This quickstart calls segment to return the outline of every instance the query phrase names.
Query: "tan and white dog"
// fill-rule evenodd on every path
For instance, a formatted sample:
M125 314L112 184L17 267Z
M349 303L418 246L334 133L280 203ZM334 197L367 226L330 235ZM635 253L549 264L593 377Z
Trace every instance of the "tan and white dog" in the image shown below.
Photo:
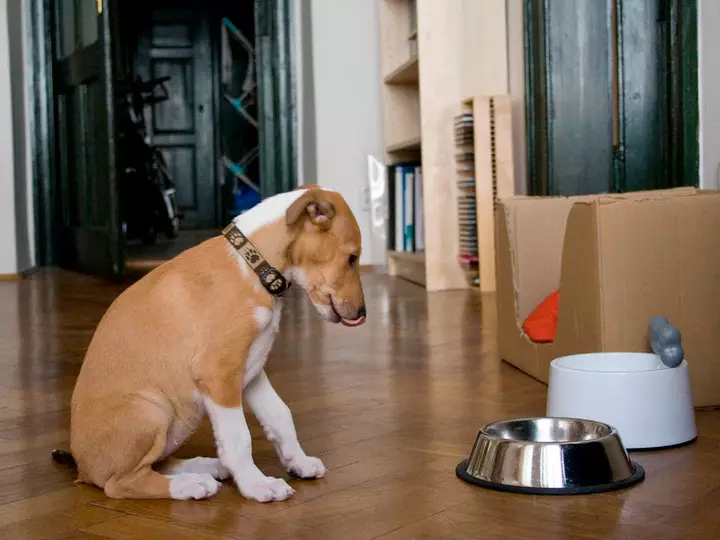
M232 477L243 497L261 502L285 500L295 492L284 480L268 477L254 464L243 398L261 423L284 468L300 478L322 477L327 470L319 459L307 456L299 443L290 410L273 389L263 369L279 326L283 299L269 294L251 267L222 235L187 251L154 270L122 293L112 304L95 331L72 396L70 454L65 457L77 463L78 481L102 487L109 498L201 499L214 495L221 485L217 480ZM358 264L361 248L361 232L349 207L339 193L305 185L297 190L268 198L233 221L270 265L306 292L319 313L329 322L355 326L364 323L366 312ZM207 411L213 428L219 459L199 457L185 461L170 456L197 428Z

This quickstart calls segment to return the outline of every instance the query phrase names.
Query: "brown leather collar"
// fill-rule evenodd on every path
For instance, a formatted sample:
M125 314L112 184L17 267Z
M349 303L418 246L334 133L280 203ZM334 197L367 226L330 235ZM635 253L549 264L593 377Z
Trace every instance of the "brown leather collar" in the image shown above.
M260 279L261 283L270 294L274 296L282 296L291 285L278 270L270 265L262 256L259 251L241 231L237 227L234 223L230 223L223 231L222 233L230 244L234 247Z

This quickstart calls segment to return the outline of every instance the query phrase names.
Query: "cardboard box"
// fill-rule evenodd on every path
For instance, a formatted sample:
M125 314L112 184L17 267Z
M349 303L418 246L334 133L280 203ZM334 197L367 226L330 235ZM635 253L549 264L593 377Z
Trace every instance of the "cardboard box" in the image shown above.
M497 248L496 256L498 327L498 347L501 358L547 384L551 360L562 355L606 351L651 351L647 333L648 320L655 315L664 315L680 330L691 375L695 407L720 406L720 192L680 188L671 190L612 195L572 197L514 197L500 201L496 222ZM560 294L557 335L553 343L535 344L521 331L523 321L544 298L559 288Z

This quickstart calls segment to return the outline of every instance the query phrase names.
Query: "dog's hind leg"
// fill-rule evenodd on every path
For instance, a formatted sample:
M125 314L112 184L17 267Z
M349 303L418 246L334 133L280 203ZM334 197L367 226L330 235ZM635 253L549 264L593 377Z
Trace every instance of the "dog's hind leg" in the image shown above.
M204 499L212 496L218 491L220 484L210 474L199 474L185 473L166 476L154 471L149 466L128 475L112 477L105 486L105 493L109 498L126 499L162 499L169 498L181 500L196 499Z
M229 470L221 464L218 458L197 457L190 459L183 459L169 458L155 468L157 471L166 475L174 475L186 473L197 474L208 474L219 481L230 477L231 475Z
M182 500L193 499L201 499L213 496L221 485L208 473L193 473L178 470L163 474L152 469L153 465L160 462L168 444L167 432L172 420L171 413L162 401L151 399L133 401L117 416L109 412L107 420L112 427L112 436L103 441L104 451L93 469L103 469L107 472L106 481L100 485L104 488L106 495L111 498L144 499L156 499L169 498ZM135 418L134 422L128 422L126 418Z

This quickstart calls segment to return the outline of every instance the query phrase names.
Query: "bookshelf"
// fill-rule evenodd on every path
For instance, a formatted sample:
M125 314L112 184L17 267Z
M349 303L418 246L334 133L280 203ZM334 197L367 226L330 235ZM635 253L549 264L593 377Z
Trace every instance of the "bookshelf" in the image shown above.
M402 251L394 241L395 231L389 231L391 239L388 245L388 273L424 286L429 291L437 291L468 288L472 285L458 258L460 251L458 188L453 130L455 116L472 107L474 96L504 94L508 91L506 20L506 0L377 0L379 4L379 31L381 62L383 132L385 148L385 163L389 168L389 191L394 189L394 167L414 164L420 166L424 241L423 250L404 245Z
M421 162L422 145L420 103L420 84L416 0L380 0L381 65L383 81L382 95L383 101L383 121L386 157L386 164L391 166L403 163ZM426 286L425 256L424 252L412 252L398 251L391 249L388 253L388 274L399 276L422 286ZM394 175L391 175L390 186L394 185Z

